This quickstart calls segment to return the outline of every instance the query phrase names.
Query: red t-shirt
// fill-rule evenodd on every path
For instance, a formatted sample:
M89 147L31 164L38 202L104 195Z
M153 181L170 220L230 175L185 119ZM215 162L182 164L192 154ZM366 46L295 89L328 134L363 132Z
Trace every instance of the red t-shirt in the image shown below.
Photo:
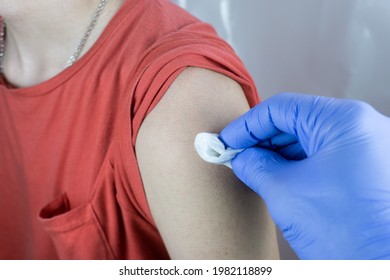
M219 72L239 82L252 106L258 102L258 95L251 79L244 66L227 44L217 37L213 29L168 1L144 0L127 0L107 26L94 46L72 66L47 81L31 87L13 88L2 76L0 87L0 259L168 259L169 257L149 210L137 164L135 144L138 131L145 117L160 100L173 80L188 66L202 67Z

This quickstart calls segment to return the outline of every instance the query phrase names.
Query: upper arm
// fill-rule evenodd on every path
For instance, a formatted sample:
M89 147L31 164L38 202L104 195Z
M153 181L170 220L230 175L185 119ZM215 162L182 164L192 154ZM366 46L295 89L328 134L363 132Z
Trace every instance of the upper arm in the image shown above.
M148 202L153 216L171 258L178 259L190 258L195 259L235 259L278 258L278 253L275 229L260 198L236 178L231 170L223 166L216 166L202 161L196 154L193 144L196 134L203 131L219 133L224 126L249 109L244 93L239 85L227 77L208 70L196 68L188 68L178 76L159 103L143 122L137 137L136 148L137 158Z

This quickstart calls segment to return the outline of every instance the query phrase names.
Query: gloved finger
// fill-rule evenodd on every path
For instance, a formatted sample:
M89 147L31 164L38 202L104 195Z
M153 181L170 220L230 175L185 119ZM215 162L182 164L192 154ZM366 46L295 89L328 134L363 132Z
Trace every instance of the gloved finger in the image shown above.
M274 151L288 160L301 160L307 157L305 152L301 144L299 143L294 135L283 133L281 133L264 141L256 145L258 147L263 148Z
M247 148L255 145L282 132L292 135L299 139L299 135L297 135L297 127L307 127L302 122L306 121L309 114L313 106L320 97L312 96L303 94L289 93L284 93L273 96L261 103L244 114L224 128L220 134L220 139L228 146L235 149ZM302 114L303 118L298 117Z
M265 140L258 144L259 147L261 147L272 150L276 150L290 145L294 144L298 142L295 136L290 134L282 133L280 133L266 140Z
M294 143L285 147L275 150L276 154L277 153L283 157L288 160L294 160L296 161L305 159L307 156L303 148L300 143L296 142L297 143Z
M231 162L233 171L237 177L254 191L266 200L267 193L269 193L267 189L271 188L276 185L275 182L279 173L279 169L283 163L287 163L286 159L275 153L269 150L255 147L257 148L249 148L236 155L236 157Z

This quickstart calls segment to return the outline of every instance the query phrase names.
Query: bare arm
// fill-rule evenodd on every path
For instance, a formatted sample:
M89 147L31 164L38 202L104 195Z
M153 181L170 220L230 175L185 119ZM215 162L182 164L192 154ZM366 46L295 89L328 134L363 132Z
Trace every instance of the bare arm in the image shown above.
M279 257L274 226L261 199L239 181L229 169L223 166L215 166L202 161L195 152L193 144L196 133L204 131L217 133L228 123L249 109L244 93L238 84L225 76L207 70L196 68L188 68L179 75L157 106L147 117L142 125L137 138L136 149L138 161L149 205L156 223L170 255L174 259L273 259Z

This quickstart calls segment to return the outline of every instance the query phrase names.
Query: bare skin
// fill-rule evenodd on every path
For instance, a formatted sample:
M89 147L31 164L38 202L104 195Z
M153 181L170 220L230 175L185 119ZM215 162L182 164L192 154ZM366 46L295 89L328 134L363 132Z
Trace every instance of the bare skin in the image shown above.
M260 198L236 178L231 170L223 166L216 166L202 161L196 154L193 143L196 134L203 131L218 132L228 123L249 109L244 93L238 84L225 76L204 69L188 68L176 79L154 110L148 115L141 128L137 138L136 151L147 197L153 216L171 257L175 259L274 259L279 257L274 224L268 215L266 208Z
M83 36L99 4L99 0L70 0L66 1L52 0L37 0L33 1L23 0L0 0L0 14L5 20L7 29L6 48L3 66L3 72L9 83L19 87L28 87L50 79L62 71L66 63ZM87 52L96 41L110 20L125 0L108 1L106 6L87 42L81 56Z

